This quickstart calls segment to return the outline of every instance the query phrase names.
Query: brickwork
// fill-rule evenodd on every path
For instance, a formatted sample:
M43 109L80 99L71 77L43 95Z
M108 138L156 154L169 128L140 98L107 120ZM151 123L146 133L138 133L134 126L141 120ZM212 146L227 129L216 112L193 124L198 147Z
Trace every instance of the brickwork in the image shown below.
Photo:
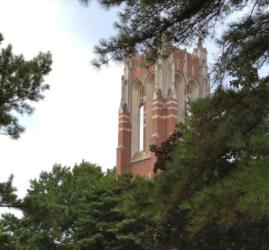
M207 72L207 53L200 43L191 55L186 50L174 49L168 58L159 58L155 65L145 66L145 57L141 55L126 59L123 79L122 82L122 96L119 114L119 122L118 141L116 171L118 175L129 172L149 178L153 178L153 167L156 160L154 154L149 151L149 145L154 144L160 145L174 131L175 127L178 122L184 122L184 114L186 111L188 102L209 94L209 78ZM143 142L140 141L140 133L141 121L143 132ZM144 112L143 116L139 113L143 104ZM143 150L139 149L142 142Z

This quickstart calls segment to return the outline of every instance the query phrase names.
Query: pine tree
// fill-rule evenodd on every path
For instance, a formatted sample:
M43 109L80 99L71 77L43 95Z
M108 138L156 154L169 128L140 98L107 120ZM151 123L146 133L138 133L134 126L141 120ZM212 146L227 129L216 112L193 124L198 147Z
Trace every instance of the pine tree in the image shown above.
M237 51L241 56L246 56L250 53L254 55L252 58L254 64L256 56L264 59L259 61L260 65L268 56L268 0L262 0L257 1L241 0L237 1L229 0L196 0L192 1L186 0L140 0L136 1L130 0L99 0L99 3L106 8L111 8L115 6L120 6L119 20L114 24L118 33L109 39L102 39L99 44L94 48L97 55L96 66L100 66L112 60L123 61L126 55L141 52L148 54L149 51L156 51L152 54L157 54L162 45L162 34L167 31L170 39L175 46L186 45L192 44L198 37L205 38L208 36L214 37L219 24L220 24L236 12L243 17L238 19L239 21L231 25L226 32L231 35L224 35L223 52L218 58L221 60L233 57L233 52ZM223 64L223 61L217 65L223 65L222 69L229 65L230 60ZM88 3L90 0L79 0L83 3ZM243 58L240 62L244 62Z
M14 193L18 190L13 186L13 175L11 175L8 180L7 182L0 183L0 208L22 208L22 206L21 202L17 197L16 193Z
M26 114L31 114L34 110L30 102L36 102L44 98L43 92L49 88L49 85L44 83L44 77L50 72L52 61L50 53L39 53L39 55L31 60L26 61L22 55L14 55L12 51L12 46L8 45L6 48L2 48L0 52L0 133L11 137L17 139L24 130L24 129L19 123L18 118L13 114L17 113L21 115ZM3 40L3 36L0 33L0 45Z
M18 249L45 249L96 249L123 250L127 249L140 250L149 249L146 243L149 239L147 234L145 234L146 228L151 228L153 221L149 218L144 216L137 210L133 212L129 210L130 199L134 201L133 199L141 186L145 187L148 185L145 180L128 175L116 178L114 171L109 171L105 174L102 173L100 167L84 162L72 168L54 165L52 172L42 172L38 180L31 181L31 186L26 196L22 202L25 207L23 216L20 220L13 215L8 214L4 215L0 221L0 239L8 239L10 245L15 244Z
M268 217L269 188L268 183L269 121L269 77L268 73L269 51L269 2L265 0L238 0L202 0L193 1L185 0L143 0L135 1L117 0L99 1L100 4L106 7L121 6L119 20L115 25L118 32L115 36L107 40L103 40L94 48L98 58L94 63L97 67L107 63L111 60L122 61L125 56L141 52L151 56L153 60L157 58L162 47L162 34L166 33L174 46L188 45L198 38L215 37L215 31L223 21L227 26L218 42L221 52L214 66L212 79L217 85L215 93L208 97L193 104L191 110L192 114L184 125L180 126L181 139L173 141L170 137L161 147L151 147L159 158L154 168L164 170L154 181L155 188L149 190L153 201L146 209L152 209L152 216L156 216L159 226L154 229L155 249L268 249L269 222ZM231 15L237 12L239 17L233 22L226 21ZM140 202L136 206L139 211ZM145 192L145 197L150 196Z

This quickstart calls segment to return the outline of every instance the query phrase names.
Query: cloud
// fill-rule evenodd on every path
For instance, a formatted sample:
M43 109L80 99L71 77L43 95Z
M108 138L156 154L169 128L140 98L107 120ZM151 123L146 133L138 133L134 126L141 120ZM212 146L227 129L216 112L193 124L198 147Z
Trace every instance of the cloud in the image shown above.
M16 53L23 53L28 59L34 56L40 51L51 51L53 55L53 69L46 81L51 85L51 89L47 91L45 100L34 105L36 110L32 116L23 118L22 121L26 127L26 131L19 140L15 141L3 136L0 139L1 156L0 160L1 172L1 181L5 181L11 172L15 174L15 184L18 188L20 196L24 195L30 179L37 178L41 170L51 170L54 163L72 166L84 159L102 166L104 170L115 165L117 137L117 114L120 97L120 81L122 70L121 65L113 65L100 71L95 70L90 64L92 46L97 38L91 39L90 35L98 28L98 20L94 25L92 11L98 7L94 6L88 9L84 8L77 3L65 4L61 1L45 0L41 1L29 0L25 1L17 0L2 0L0 4L0 31L4 36L7 42L12 44ZM107 27L107 34L111 33L111 19L106 15ZM80 10L82 14L78 22ZM104 27L100 32L105 33ZM87 27L89 31L84 33Z

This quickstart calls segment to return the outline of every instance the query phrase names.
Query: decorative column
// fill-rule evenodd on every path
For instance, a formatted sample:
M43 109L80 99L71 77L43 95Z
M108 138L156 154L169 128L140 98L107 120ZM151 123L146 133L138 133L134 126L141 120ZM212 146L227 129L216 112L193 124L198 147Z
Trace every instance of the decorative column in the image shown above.
M161 91L157 88L155 86L154 93L152 103L152 127L151 144L155 144L158 145L162 142L164 136L165 130L165 122L164 117L165 119L164 108L164 101L161 95Z
M166 138L168 138L168 136L174 132L176 125L178 117L178 105L175 88L173 87L174 88L170 89L169 94L167 98L166 105L167 112L166 119Z
M118 137L117 158L116 169L116 173L119 175L130 172L130 166L129 166L131 155L131 129L130 116L128 111L127 110L127 105L122 101L120 106L119 113L119 118Z

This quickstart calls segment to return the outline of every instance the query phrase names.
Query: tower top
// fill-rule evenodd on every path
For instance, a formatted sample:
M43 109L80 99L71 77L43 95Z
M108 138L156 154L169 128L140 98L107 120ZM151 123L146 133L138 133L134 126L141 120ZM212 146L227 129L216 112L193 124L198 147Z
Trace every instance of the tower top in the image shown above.
M153 174L153 167L155 162L155 158L154 154L150 152L149 147L152 144L160 145L174 130L177 122L184 122L188 103L198 98L208 95L209 83L206 60L207 54L202 44L202 39L198 40L197 48L191 54L184 50L172 48L164 34L163 49L165 53L169 50L169 53L159 57L155 64L151 65L146 65L146 55L138 55L128 58L125 64L124 73L122 80L122 94L119 115L119 129L117 155L117 165L116 169L118 174L130 172L150 178Z

